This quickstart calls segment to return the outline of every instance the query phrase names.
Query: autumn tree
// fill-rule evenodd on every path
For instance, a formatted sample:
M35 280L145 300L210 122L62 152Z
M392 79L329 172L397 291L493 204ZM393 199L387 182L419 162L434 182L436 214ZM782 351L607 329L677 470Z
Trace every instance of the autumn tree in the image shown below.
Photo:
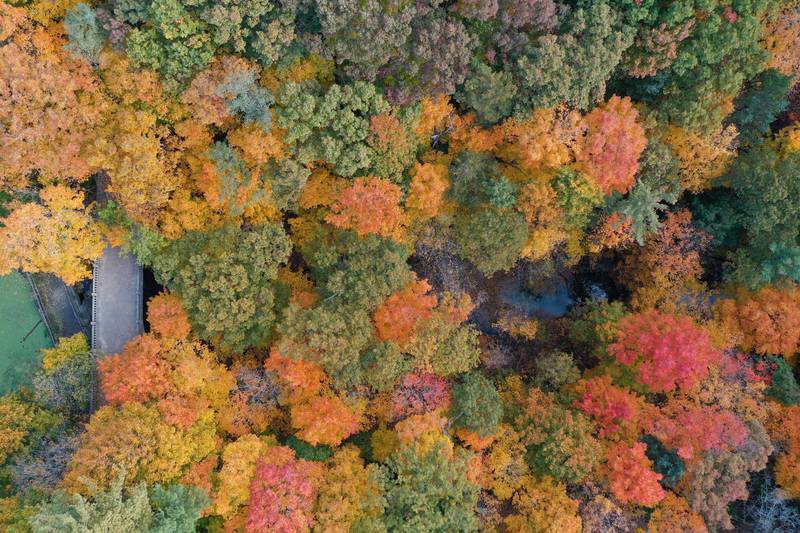
M524 442L527 446L526 460L534 473L549 475L558 480L569 482L578 482L587 478L595 469L601 460L602 448L599 442L593 435L595 428L590 419L581 413L570 410L556 404L552 397L536 389L532 389L523 404L523 412L520 425Z
M732 528L732 523L728 508L732 501L748 498L747 485L753 472L763 470L773 449L768 436L760 423L755 421L748 424L749 437L745 445L733 452L712 452L705 455L700 462L695 465L688 471L686 485L682 492L690 504L693 511L703 516L709 528Z
M639 166L639 159L647 144L644 129L637 122L638 112L633 106L630 99L614 96L604 104L592 110L585 118L587 125L586 139L578 152L577 160L596 181L601 190L606 194L616 191L623 194L631 188Z
M742 347L746 350L752 350L762 354L778 354L792 358L800 345L800 306L800 290L790 285L782 290L776 287L767 286L754 293L745 293L737 301L727 300L720 303L720 312L724 320L729 320L743 334Z
M420 414L444 407L449 403L450 397L449 385L446 380L434 374L418 374L410 373L405 376L395 388L392 394L392 413L395 418L402 418L414 414Z
M609 346L609 353L620 363L636 370L638 382L655 392L667 392L677 389L688 390L701 379L708 375L708 368L720 360L721 354L712 344L709 334L698 326L687 316L664 314L653 309L622 318L618 324L616 342Z
M64 185L52 185L42 189L39 195L42 203L27 203L19 205L3 220L0 229L0 243L5 251L0 262L0 272L7 273L17 268L27 272L50 272L60 276L68 285L92 276L87 264L99 258L105 248L97 227L83 203L83 194Z
M378 517L382 511L380 487L377 482L374 467L365 465L359 454L358 449L349 444L339 449L329 460L318 491L318 496L315 506L314 516L315 526L327 531L338 532L346 532L353 528L358 529L360 525Z
M258 85L256 79L260 70L250 62L235 56L222 56L214 61L208 68L197 75L181 96L181 100L192 107L194 118L205 124L213 124L223 127L230 127L234 119L239 118L244 124L251 123L255 124L268 132L272 124L272 116L269 108L274 102L273 96L265 89Z
M582 522L578 514L578 502L567 495L565 486L546 476L541 478L527 477L522 487L513 497L514 513L504 518L503 522L509 532L519 533L533 531L556 531L568 533L577 533L582 530Z
M258 459L250 486L250 494L247 519L245 530L249 532L270 531L285 533L310 530L313 518L313 506L317 491L315 487L320 470L311 462L295 459L294 454L290 448L281 446L272 448L268 454Z
M645 454L645 445L641 443L636 443L629 447L626 443L619 442L607 452L607 466L612 494L623 503L633 502L640 505L653 506L663 499L665 492L658 483L662 476L652 471L652 464Z
M88 142L84 150L86 159L94 169L106 171L109 179L104 182L107 190L119 203L131 219L142 224L154 226L173 192L183 184L183 177L176 167L174 159L167 151L169 130L159 122L157 114L145 109L137 109L133 106L119 106L113 111L98 130L99 136Z
M361 417L361 413L347 405L338 397L319 396L311 399L307 403L303 403L292 406L291 411L292 426L298 430L297 436L312 445L322 444L336 446L346 438L357 431Z
M671 492L667 492L664 498L656 507L649 520L648 527L653 533L676 533L679 531L693 531L699 533L707 533L708 531L705 522L702 517L692 511L685 499L675 495Z
M275 442L267 438L260 438L253 434L247 434L231 442L227 443L222 451L222 465L218 475L219 482L214 503L214 509L216 513L226 518L234 517L241 507L247 504L250 496L250 485L255 475L257 461Z
M693 459L702 452L712 451L729 452L734 451L745 443L749 434L747 427L733 412L708 406L693 408L674 408L670 406L669 412L647 422L648 432L657 438L664 444L677 451L678 456L686 460Z
M191 328L187 314L180 299L175 295L163 292L149 299L147 306L147 320L153 333L159 336L171 339L185 339L189 336Z
M374 311L373 320L377 336L381 340L394 342L402 346L410 339L418 323L432 316L432 310L437 304L436 296L428 292L432 289L426 280L418 280L407 286L401 291L391 295Z
M599 427L599 436L603 437L635 434L642 405L641 400L632 393L613 384L610 376L605 375L579 382L576 386L579 396L574 405L582 411L592 416Z
M668 311L677 310L679 298L699 292L703 286L698 280L704 271L701 262L702 254L708 249L711 242L711 235L693 225L691 213L687 209L667 214L658 231L646 238L643 247L634 249L627 257L622 268L624 284L632 289L631 307L635 309L644 309L655 307Z
M448 167L443 163L435 161L434 162L418 163L414 166L407 196L406 205L410 220L431 218L438 214L442 206L445 193L450 186Z
M0 464L5 462L10 456L26 447L34 444L52 430L59 422L59 417L43 409L19 393L12 393L0 397Z
M28 175L36 170L46 184L53 181L84 180L91 174L91 168L81 153L82 146L95 136L94 129L101 120L108 106L89 65L63 51L64 41L28 20L23 9L4 4L0 9L0 38L5 44L0 49L0 120L3 125L0 142L4 148L0 164L1 185L3 189L26 188Z
M126 483L142 479L149 482L170 482L176 480L190 463L200 460L214 449L214 435L213 418L206 416L185 432L165 423L155 407L146 407L136 403L126 403L118 409L112 406L103 407L94 414L82 438L81 446L72 458L63 485L73 492L86 492L86 486L81 480L89 479L101 487L108 487L116 477L116 472L122 467L126 473Z
M342 190L338 199L331 207L331 213L326 216L326 221L340 228L353 230L360 236L372 233L387 237L396 236L403 222L404 215L402 209L398 205L402 195L401 189L390 182L373 177L357 178L352 186L347 187Z

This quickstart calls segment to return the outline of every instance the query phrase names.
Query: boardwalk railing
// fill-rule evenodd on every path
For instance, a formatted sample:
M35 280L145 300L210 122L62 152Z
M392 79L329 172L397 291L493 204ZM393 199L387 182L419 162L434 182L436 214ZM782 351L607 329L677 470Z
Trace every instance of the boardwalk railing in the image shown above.
M38 311L47 330L49 336L54 346L56 345L57 341L53 333L43 306L39 292L34 281L29 273L23 271L23 275L29 284L31 288Z
M96 333L97 317L97 295L100 281L99 276L100 269L98 266L100 261L102 261L102 257L93 262L93 273L91 299L92 297L91 306L91 347L93 351L97 348L97 337Z

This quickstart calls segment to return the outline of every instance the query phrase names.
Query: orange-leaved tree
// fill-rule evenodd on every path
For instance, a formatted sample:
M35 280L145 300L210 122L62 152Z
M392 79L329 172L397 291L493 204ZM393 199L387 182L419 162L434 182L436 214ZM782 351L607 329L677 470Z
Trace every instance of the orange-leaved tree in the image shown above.
M728 322L741 331L743 337L741 344L743 349L764 354L780 354L791 359L800 347L800 288L793 285L782 288L767 286L754 293L741 293L736 301L726 300L720 303L720 312L724 321Z
M645 454L646 444L638 442L630 446L623 442L619 442L607 451L607 473L610 483L612 493L622 503L632 502L644 506L653 506L664 498L665 492L658 482L663 476L652 470L652 462Z
M402 209L399 205L402 195L400 187L388 181L371 176L357 179L352 185L342 189L337 200L331 207L331 212L326 216L325 220L337 227L354 230L360 237L368 234L376 234L389 237L395 236L402 225L405 217Z
M433 294L429 294L431 287L426 280L415 280L400 291L389 296L376 310L373 315L373 321L378 339L386 341L392 341L402 346L411 338L414 328L420 320L424 320L430 317L434 308L437 304L437 297Z
M27 19L24 10L3 2L0 7L0 83L0 144L2 151L0 158L0 188L23 188L31 171L38 171L42 182L63 181L70 178L82 180L91 175L91 169L81 154L82 145L95 135L94 129L101 119L108 105L88 64L73 57L63 49L65 42Z
M147 320L153 332L158 336L173 339L184 339L188 338L191 328L187 314L180 299L177 295L163 292L149 299L148 304Z

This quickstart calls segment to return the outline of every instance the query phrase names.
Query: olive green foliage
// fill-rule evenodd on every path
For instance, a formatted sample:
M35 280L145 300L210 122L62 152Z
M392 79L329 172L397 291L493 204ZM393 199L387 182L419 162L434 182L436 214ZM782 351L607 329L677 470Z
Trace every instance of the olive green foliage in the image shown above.
M563 211L565 222L570 226L582 230L589 224L593 209L602 202L602 193L595 183L582 173L569 168L563 168L553 180L552 185L556 193L559 205Z
M515 205L518 188L500 173L497 161L489 154L468 151L459 154L454 160L450 168L450 173L452 184L449 193L453 200L466 208L475 208L485 204L489 204L501 209L508 209Z
M226 51L238 53L255 60L265 66L275 63L290 49L295 37L293 3L270 0L206 0L195 5L200 18L207 23L215 45Z
M542 421L532 421L537 427L537 431L542 433L538 443L528 447L525 460L534 472L551 476L559 480L570 483L576 483L588 478L602 458L602 445L593 435L595 431L594 425L585 415L564 408L558 407Z
M786 405L795 405L800 403L800 386L797 382L791 368L784 358L780 357L770 357L769 361L775 365L775 369L772 375L770 386L766 389L767 394L777 399L782 403Z
M523 113L533 107L549 107L562 102L585 109L604 97L606 84L622 58L622 54L633 41L633 29L621 23L619 14L603 1L575 9L569 16L561 33L541 36L531 41L511 68L516 81L517 91L516 109Z
M368 314L362 309L353 307L344 312L342 307L329 300L312 309L305 309L295 306L288 306L277 329L281 337L276 347L280 353L293 358L300 358L320 364L331 376L335 381L343 386L360 383L361 377L361 352L366 349L372 337L372 326Z
M150 3L118 2L113 11L127 23L137 25L126 38L126 51L134 66L152 68L160 73L169 89L177 92L198 72L208 66L215 54L221 51L235 52L256 60L265 66L274 63L287 51L294 40L293 11L268 0L235 0L184 2L173 0L156 0Z
M467 108L475 111L477 119L483 124L494 124L509 116L513 111L517 89L510 73L506 71L495 71L489 66L482 62L474 62L471 73L456 95L457 101Z
M465 80L468 72L475 40L459 19L442 12L433 11L424 16L418 17L412 24L412 32L407 42L396 59L388 64L380 76L380 84L386 88L387 97L395 104L407 105L423 97L454 93L457 86Z
M410 247L376 235L369 235L360 239L350 232L340 232L332 244L317 242L310 245L304 252L304 257L311 268L312 274L324 300L336 306L352 306L368 311L372 311L391 294L399 290L412 281L413 275L407 261L411 253Z
M183 3L176 0L154 0L147 8L146 18L150 21L148 26L133 29L128 36L126 42L126 51L134 67L145 67L158 71L164 79L167 86L176 91L184 84L189 82L193 75L208 66L214 55L215 47L209 25L200 17L191 13ZM182 20L181 24L175 24L175 20Z
M293 211L297 209L297 202L311 172L295 160L286 158L281 160L277 163L270 164L265 170L269 181L271 185L272 193L275 204L279 209Z
M93 355L87 352L76 354L62 361L54 368L46 372L42 371L36 373L33 377L33 385L38 401L48 409L70 415L78 415L89 412L93 393L92 383L95 366Z
M363 369L365 383L380 392L391 390L403 375L410 371L413 367L413 361L411 355L402 352L396 344L389 342L379 342L362 353L360 364Z
M248 346L258 345L269 339L280 299L274 281L279 265L287 261L292 244L280 225L264 224L245 231L230 225L207 232L189 232L178 240L171 243L154 260L154 270L159 280L171 290L180 296L189 314L195 330L203 338L211 340L227 349L239 351Z
M499 395L493 383L479 373L472 373L462 376L452 388L452 400L449 413L454 427L463 429L476 433L481 437L486 437L494 433L502 415L502 407Z
M481 353L478 344L478 331L470 324L455 324L446 321L439 317L434 317L425 323L416 333L415 337L404 350L414 358L414 366L420 370L427 371L443 376L447 376L470 371L478 365Z
M372 84L364 82L356 82L345 86L333 85L326 90L313 83L300 84L287 83L278 98L281 105L277 111L277 123L286 130L285 141L297 145L297 157L303 164L325 160L337 174L348 177L354 176L360 172L365 173L374 164L375 150L368 143L370 132L370 117L389 111L389 105Z
M438 447L418 455L413 446L403 446L392 455L380 469L379 478L384 491L385 511L378 521L389 531L420 531L444 533L478 531L479 525L475 512L479 490L466 479L467 467L466 457L459 455L450 460Z
M605 300L586 300L573 308L568 315L568 334L571 341L578 347L597 356L604 355L609 344L615 340L616 330L616 323L628 313L625 304L619 301L609 302Z
M534 362L535 371L532 383L536 387L549 392L557 391L564 385L576 382L580 377L580 372L574 362L573 356L568 353L557 351L552 351L539 356Z
M406 0L392 0L380 2L362 2L358 0L317 0L316 8L326 45L331 48L344 73L353 78L374 81L378 73L378 69L398 54L398 50L404 45L411 32L411 22L416 13L414 3Z
M519 212L494 209L490 208L471 213L465 213L459 216L455 223L454 230L455 241L459 244L461 257L470 261L482 272L487 276L501 270L507 270L514 266L527 239L528 229L525 219Z

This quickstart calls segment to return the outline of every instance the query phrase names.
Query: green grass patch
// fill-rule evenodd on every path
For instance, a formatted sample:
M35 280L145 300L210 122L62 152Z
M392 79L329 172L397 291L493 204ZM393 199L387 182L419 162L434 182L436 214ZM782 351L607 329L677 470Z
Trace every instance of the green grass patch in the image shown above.
M31 382L31 377L39 363L39 349L53 346L46 327L38 312L29 284L19 272L0 277L0 394L5 394Z

